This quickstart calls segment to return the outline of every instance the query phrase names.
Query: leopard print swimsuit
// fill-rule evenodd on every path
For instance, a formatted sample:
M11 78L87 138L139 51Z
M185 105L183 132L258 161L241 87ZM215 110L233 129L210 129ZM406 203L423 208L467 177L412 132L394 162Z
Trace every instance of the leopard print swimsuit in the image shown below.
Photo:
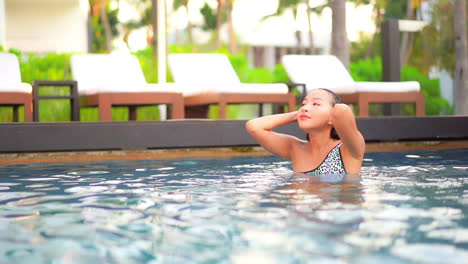
M313 175L321 175L338 174L342 174L346 173L346 171L344 167L341 155L340 146L341 148L342 143L339 143L330 151L322 163L316 168L312 170L303 173Z

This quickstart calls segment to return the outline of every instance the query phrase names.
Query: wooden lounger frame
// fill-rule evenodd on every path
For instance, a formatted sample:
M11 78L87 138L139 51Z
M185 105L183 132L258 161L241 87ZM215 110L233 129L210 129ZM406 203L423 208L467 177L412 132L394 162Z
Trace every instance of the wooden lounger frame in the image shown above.
M424 94L420 92L362 92L361 93L343 94L338 94L342 100L346 104L358 104L358 116L363 117L369 117L369 103L415 103L415 116L425 116L425 103Z
M227 113L226 108L228 104L234 104L249 103L256 104L269 103L287 105L288 107L288 111L294 111L296 106L296 99L294 93L290 92L286 94L250 93L208 93L184 97L184 102L186 109L186 118L206 118L206 113L202 113L201 115L194 114L191 110L193 107L202 106L207 110L209 105L215 104L219 105L219 119L227 119Z
M348 104L356 104L358 107L358 116L363 117L369 117L369 103L415 103L415 116L425 116L425 100L423 92L360 92L358 93L342 94L338 94L343 103ZM291 82L287 84L290 90L295 87L300 91L301 95L296 101L302 100L307 95L306 86L304 83L293 83Z
M13 121L18 123L19 118L18 114L18 110L20 106L24 105L24 121L28 122L32 122L33 118L33 102L31 93L19 92L0 92L0 106L13 106Z
M112 106L125 106L129 107L129 120L137 120L137 114L136 107L140 106L149 105L167 104L171 106L171 111L170 119L184 119L184 100L181 93L163 92L139 92L137 93L102 93L90 95L80 96L80 107L98 107L100 121L111 121L112 119L111 110Z

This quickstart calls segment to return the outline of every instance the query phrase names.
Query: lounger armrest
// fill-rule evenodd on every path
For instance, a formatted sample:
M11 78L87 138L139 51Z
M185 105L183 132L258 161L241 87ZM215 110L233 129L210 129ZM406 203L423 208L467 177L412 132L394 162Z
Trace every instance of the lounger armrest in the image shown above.
M80 121L79 104L78 83L74 80L63 80L59 81L43 80L35 80L32 85L33 107L33 121L39 121L39 100L44 99L69 99L71 103L71 121ZM41 86L67 87L70 89L69 95L40 95L39 90Z
M42 86L68 87L70 90L70 95L68 96L59 95L54 97L62 97L67 99L71 99L78 98L78 85L77 81L73 80L60 80L56 81L46 80L35 80L32 85L33 89L33 96L39 96L39 88ZM40 96L45 98L47 97L45 96ZM49 97L53 97L55 96L51 96Z
M285 83L288 87L289 92L292 92L294 88L298 88L299 92L303 95L307 94L306 93L306 84L304 83L299 83L287 82L289 83ZM303 89L300 89L301 88Z
M306 85L305 83L299 83L289 82L285 84L289 87L288 88L289 92L293 92L294 87L295 89L296 87L300 94L299 96L296 96L296 100L301 101L304 99L307 94Z

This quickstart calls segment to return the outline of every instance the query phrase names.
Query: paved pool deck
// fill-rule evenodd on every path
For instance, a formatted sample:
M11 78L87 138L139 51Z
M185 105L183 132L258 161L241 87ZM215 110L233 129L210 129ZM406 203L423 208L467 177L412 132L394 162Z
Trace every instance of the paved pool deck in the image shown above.
M136 149L120 150L98 151L78 151L56 152L39 152L17 153L0 153L0 165L11 164L50 162L87 162L117 160L140 160L163 159L173 159L191 157L197 157L212 158L242 156L251 156L272 155L261 147L231 147L209 148L189 148L167 149ZM399 151L414 149L426 149L430 150L460 148L468 148L468 140L451 140L447 141L421 141L387 142L366 143L366 152Z

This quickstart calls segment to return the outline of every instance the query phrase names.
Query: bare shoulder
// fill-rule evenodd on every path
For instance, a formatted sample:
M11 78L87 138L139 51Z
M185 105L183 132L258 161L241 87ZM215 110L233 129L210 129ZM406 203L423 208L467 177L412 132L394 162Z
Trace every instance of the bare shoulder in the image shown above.
M332 120L333 125L337 132L345 147L348 151L355 159L362 159L364 154L365 148L365 141L363 136L358 129L354 115L351 109L347 105L343 104L336 104L332 111Z
M291 137L291 146L293 149L297 149L302 148L307 146L308 142L308 141L292 136Z
M293 137L293 138L291 141L291 152L292 156L298 155L302 155L304 152L308 152L309 151L308 148L309 142L306 140L295 137Z
M358 174L360 173L364 156L364 151L359 157L355 157L351 152L348 147L344 144L342 144L340 148L340 150L343 162L347 173Z

